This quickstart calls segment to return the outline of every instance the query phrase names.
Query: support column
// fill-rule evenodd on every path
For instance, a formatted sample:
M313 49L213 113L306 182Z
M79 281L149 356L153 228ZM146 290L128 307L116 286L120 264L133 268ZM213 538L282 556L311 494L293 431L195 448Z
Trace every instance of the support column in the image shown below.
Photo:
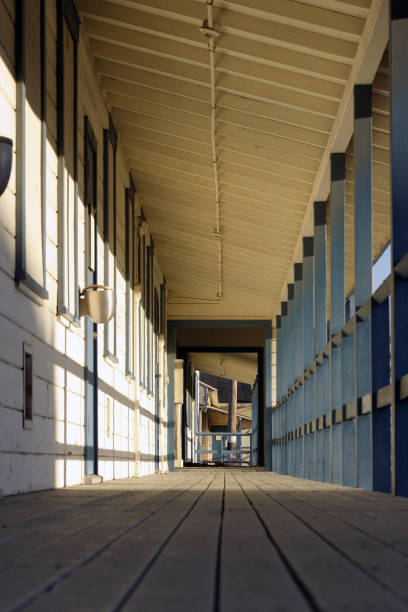
M283 397L285 397L288 389L288 341L287 330L288 326L287 322L288 316L288 302L281 302L281 329L282 351L282 383L281 392ZM287 403L285 400L280 409L280 437L281 441L280 448L280 474L287 474L286 461L286 445L284 441L286 433L286 419Z
M280 426L279 421L280 417L281 383L281 368L282 358L281 335L281 315L277 315L276 318L276 404L272 416L272 437L274 441L272 452L273 452L272 459L272 467L273 471L279 473L279 450L278 439L280 435Z
M236 433L237 417L237 380L233 380L232 383L231 403L229 407L228 416L228 431ZM228 445L229 450L233 450L236 449L236 436L234 441L233 437L229 440ZM232 460L232 456L228 457Z
M299 436L300 429L303 424L303 384L301 384L303 373L303 272L303 263L295 263L294 268L295 316L295 356L294 360L295 370L295 380L299 382L295 392L295 416L294 421L295 437L294 441L295 451L295 462L294 475L297 477L303 477L303 438Z
M408 496L408 398L401 380L408 372L408 323L407 319L408 307L408 182L407 159L408 127L407 113L408 103L408 4L400 0L390 0L390 47L391 111L392 224L392 264L393 268L391 290L391 338L392 366L391 373L392 395L392 493Z
M288 286L288 310L287 325L288 355L288 388L291 388L294 382L294 366L295 348L294 343L295 333L294 298L294 284L291 282ZM285 434L289 434L294 429L294 413L295 397L293 393L291 393L288 398L286 405L286 429ZM287 468L286 473L289 475L294 476L294 443L287 435L286 440Z
M314 293L313 288L314 268L314 242L313 237L303 237L303 368L304 374L303 397L303 429L304 453L304 477L308 479L314 479L315 466L313 434L309 433L310 422L314 419L314 373L310 369L314 360Z
M264 432L264 447L265 451L264 456L265 467L267 471L272 471L272 439L273 435L272 428L272 350L273 334L272 321L266 330L265 349L264 363L265 365L264 373L265 387L265 407Z
M168 394L167 401L168 402L167 415L168 424L167 447L168 461L169 471L174 471L175 467L175 396L175 346L176 342L175 335L175 329L169 325L168 327L167 340L167 364L169 376Z
M355 234L355 291L356 313L367 302L371 307L372 284L372 103L372 85L356 85L354 90L354 184ZM373 462L372 431L372 422L373 418L371 366L372 362L371 343L371 308L367 308L367 316L357 316L356 321L354 370L355 368L355 383L357 402L357 449L357 486L370 490L373 486L372 466Z
M252 422L251 451L251 465L257 465L258 429L258 376L257 376L254 383L252 391ZM274 471L276 471L276 467L274 464Z
M322 352L327 344L327 266L326 262L327 240L326 224L327 202L314 202L314 307L315 319L314 323L315 329L315 355L317 364L315 375L315 416L317 423L315 440L316 448L316 480L330 482L330 434L329 423L324 420L323 415L330 411L330 371L329 354Z
M331 258L330 307L331 319L330 323L332 348L331 349L331 377L332 423L332 481L336 484L343 484L343 428L342 417L343 413L341 329L345 322L345 259L344 255L345 247L345 153L332 153L331 158L331 183L330 198L331 220Z

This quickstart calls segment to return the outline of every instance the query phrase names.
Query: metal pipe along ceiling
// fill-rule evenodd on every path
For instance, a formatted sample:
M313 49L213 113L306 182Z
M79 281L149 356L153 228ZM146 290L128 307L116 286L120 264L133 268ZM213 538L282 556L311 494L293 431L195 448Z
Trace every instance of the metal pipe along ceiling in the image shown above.
M218 290L217 297L222 299L222 236L220 224L220 197L219 178L217 161L216 140L216 96L215 73L215 38L217 35L213 22L213 14L212 12L213 0L207 0L207 11L208 27L205 34L208 40L209 51L210 55L211 89L211 133L212 155L214 173L216 200L216 223L215 234L218 244Z
M219 34L214 26L212 9L213 5L213 0L207 0L207 20L204 21L200 30L207 39L210 58L210 72L211 112L211 138L212 158L214 173L216 204L216 225L214 232L218 247L218 288L216 298L202 298L198 299L179 296L175 296L168 302L177 304L184 303L193 304L217 302L218 303L222 301L223 297L222 253L223 247L223 238L220 221L220 208L221 204L216 139L216 95L215 72L215 39Z

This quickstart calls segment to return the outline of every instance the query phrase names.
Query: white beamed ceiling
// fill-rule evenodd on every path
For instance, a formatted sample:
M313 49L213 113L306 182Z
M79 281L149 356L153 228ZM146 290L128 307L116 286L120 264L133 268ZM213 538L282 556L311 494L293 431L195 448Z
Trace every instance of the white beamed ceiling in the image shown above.
M375 25L372 11L377 12L381 0L214 0L213 16L220 35L216 40L216 142L220 180L223 258L222 267L223 302L214 304L218 287L218 251L214 230L216 223L215 186L211 150L210 65L208 46L200 28L208 13L204 0L76 0L99 78L126 154L168 284L170 295L169 316L187 318L271 318L278 310L278 304L312 200L318 190L333 138L345 109L355 75Z

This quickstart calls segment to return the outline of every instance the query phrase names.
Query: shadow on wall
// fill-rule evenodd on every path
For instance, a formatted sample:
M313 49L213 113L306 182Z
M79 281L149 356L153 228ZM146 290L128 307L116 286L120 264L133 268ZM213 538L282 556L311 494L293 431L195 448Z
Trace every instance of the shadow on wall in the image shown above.
M58 177L58 162L56 138L56 101L55 76L47 60L47 130L44 144L46 199L44 203L34 190L26 190L25 200L15 198L21 170L16 159L18 88L14 68L14 17L0 0L2 16L9 38L0 44L0 135L10 137L14 144L12 173L8 186L0 200L0 377L0 489L6 494L82 483L84 472L85 431L85 381L88 374L85 365L84 320L75 325L57 314L59 276L58 267L59 220L57 201ZM132 476L135 472L135 447L134 384L129 382L124 374L125 342L121 336L118 348L119 366L113 367L102 358L103 326L98 327L98 347L99 389L98 398L100 473L106 479ZM77 261L79 286L85 286L86 214L84 204L83 115L78 120L78 223L77 252L72 254ZM25 250L25 266L34 271L40 266L44 276L43 293L19 274L20 280L16 283L17 255L21 249ZM43 126L40 114L36 110L39 101L30 97L31 88L27 86L26 109L27 137L40 134ZM124 254L116 260L118 283L118 319L124 319L126 278ZM27 183L41 188L41 169L27 142L26 173ZM99 124L93 101L88 91L83 91L82 108L92 116L98 136L99 151L103 151L102 141L103 125ZM47 31L47 53L54 63L56 50L55 22ZM102 156L99 152L98 193L98 209L103 219L103 193ZM99 226L97 236L99 256L98 267L103 272L103 232ZM66 240L70 240L77 219L66 218ZM24 207L25 222L20 221ZM15 3L6 3L13 10ZM70 173L68 183L74 180ZM73 287L75 296L79 287ZM119 204L124 207L124 197Z

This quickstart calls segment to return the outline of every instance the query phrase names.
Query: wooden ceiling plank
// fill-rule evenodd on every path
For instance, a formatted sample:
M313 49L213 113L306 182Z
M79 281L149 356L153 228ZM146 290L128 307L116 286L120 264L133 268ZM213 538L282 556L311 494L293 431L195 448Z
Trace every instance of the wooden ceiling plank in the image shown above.
M239 77L241 76L255 81L279 85L293 91L300 91L304 93L309 93L313 92L314 95L331 100L340 101L344 90L344 84L334 83L324 78L317 78L313 76L272 66L266 67L265 65L241 58L236 58L227 54L218 53L216 57L216 73L223 73Z
M113 107L167 120L182 124L182 116L186 117L185 124L202 129L209 125L209 114L195 112L205 110L197 106L196 102L189 101L185 104L164 105L164 99L151 96L151 100L139 99L118 93L112 93L108 91L107 96L108 103ZM216 116L217 124L226 124L260 132L264 134L269 134L308 145L324 148L329 135L297 126L292 126L275 120L250 115L236 111L228 110L220 108Z
M267 69L264 63L228 54L217 52L216 71L268 83L275 83L293 90L301 91L337 101L341 99L344 85L346 81L340 82L327 78L326 73L319 76L304 72L299 72L297 67L291 68L270 64ZM133 31L119 26L93 20L85 19L85 27L88 37L93 41L117 46L122 49L121 55L125 57L126 53L123 49L156 56L162 59L208 69L208 50L200 49L186 44L139 32L135 35ZM155 60L152 65L157 67L159 61ZM128 57L133 57L130 52ZM135 55L136 59L141 56Z
M312 31L323 32L329 35L338 36L345 35L346 39L351 35L353 41L361 35L364 23L364 17L339 13L338 11L314 6L307 6L303 3L290 0L283 2L279 0L243 0L215 0L214 6L222 8L261 19L276 21L302 28L308 28Z
M228 176L228 180L231 180L230 177L240 177L244 180L255 181L260 184L264 183L264 184L276 187L290 188L291 191L309 195L311 190L312 184L299 181L296 181L294 177L289 181L287 177L280 176L271 172L267 172L225 161L220 158L220 165L221 177Z
M262 236L269 240L277 235L281 236L283 242L288 241L293 243L297 236L298 227L292 225L288 226L287 218L281 217L271 220L271 214L257 215L257 221L252 223L243 215L248 211L243 211L242 220L237 215L237 211L233 214L227 214L224 206L222 209L221 222L223 226L229 228L227 230L239 233L251 231L257 235ZM175 204L174 200L159 199L143 191L143 207L149 214L149 218L155 218L157 212L158 216L164 215L168 220L169 216L169 210L171 210L171 217L174 222L182 223L184 218L188 220L191 224L201 226L206 223L210 227L214 227L214 211L199 211L194 205L189 207Z
M159 91L164 96L171 95L176 102L175 96L183 96L181 104L184 104L184 100L195 100L209 104L210 93L207 87L185 82L167 75L159 74L100 58L95 58L96 68L103 82L105 78L109 79L106 90L121 93L126 93L126 87L129 86L129 95L132 91L132 87L140 86ZM252 98L242 94L238 95L220 90L217 94L217 107L240 111L283 122L288 124L302 127L328 134L334 121L331 116L318 115L300 108L294 108L276 103L273 99L261 100ZM116 82L116 89L113 87Z
M206 193L194 191L190 192L183 191L172 186L166 183L160 184L155 181L153 181L151 175L143 175L141 172L141 178L138 179L134 178L137 190L154 197L162 198L183 205L193 206L197 205L203 209L212 208L214 211L214 199Z
M121 143L125 150L128 151L130 156L140 156L141 153L145 152L170 159L174 159L201 166L208 169L209 167L213 172L213 165L210 157L206 156L182 149L173 147L168 147L160 143L160 144L139 139L126 137L121 137Z
M167 156L159 153L141 149L131 149L127 148L125 151L128 158L133 166L142 168L144 164L156 165L176 171L181 171L195 176L209 179L209 181L213 181L213 169L211 164L198 164L191 160L190 161L179 159L174 156Z
M226 33L233 33L238 36L268 43L272 41L288 47L308 52L315 53L320 56L339 56L347 60L354 56L359 36L355 33L336 32L336 35L306 29L308 25L306 21L301 22L302 26L287 25L282 19L269 20L261 19L247 15L243 18L239 12L218 8L213 10L214 20L219 30ZM150 0L146 2L139 0L126 0L126 6L132 5L136 10L145 11L147 14L171 19L177 23L181 22L191 24L197 23L198 27L206 17L205 5L192 2L188 0L179 0L174 8L165 0ZM338 16L338 21L342 22L342 17ZM342 38L338 37L342 34Z
M218 138L218 149L243 154L250 155L256 158L260 157L271 164L284 164L288 166L311 172L315 172L319 164L319 160L308 157L304 157L294 154L281 151L255 143L229 138L225 136Z
M161 91L156 89L135 83L131 83L117 79L101 76L101 83L102 89L111 95L120 96L124 99L128 98L130 102L133 102L133 107L135 107L137 101L159 105L177 110L183 110L188 113L207 118L211 117L211 111L209 103L208 94L205 100L201 101L196 100L168 92ZM172 86L169 85L169 91ZM206 95L209 92L205 91Z
M167 178L184 182L194 188L199 188L205 190L209 194L214 193L214 182L213 177L205 177L200 174L187 171L188 170L178 170L174 168L168 167L156 162L146 161L129 158L130 165L137 177L140 171L141 172L149 173L166 179Z
M129 134L125 132L121 133L121 145L136 148L145 146L152 150L154 148L172 151L175 156L192 154L196 159L201 158L205 161L211 158L211 149L210 145L206 145L172 135L161 134L157 132L147 129L137 128L137 135Z
M244 127L223 123L217 124L217 135L219 138L226 137L251 143L257 145L266 146L284 152L311 159L320 160L323 153L324 148L315 146L298 141L291 140L281 137Z
M143 129L147 127L151 130L155 131L159 134L163 134L178 136L190 140L195 143L201 143L208 146L209 142L209 134L203 130L198 129L178 123L174 123L158 118L154 118L131 112L118 109L113 109L112 114L117 126L121 125L127 132L137 137L139 127Z
M216 116L217 126L219 122L234 125L246 129L250 129L258 131L264 134L269 134L302 143L324 148L327 142L328 135L296 126L291 125L270 119L250 115L229 109L218 108Z
M148 88L133 86L138 91L133 91L134 96L130 96L131 90L127 94L123 94L128 85L124 82L111 79L107 82L102 78L102 87L108 91L107 98L110 104L115 107L142 113L148 103L154 104L151 109L157 111L150 114L154 116L167 117L166 109L201 116L205 121L210 117L209 105L164 93ZM265 133L269 133L289 139L324 148L329 134L289 124L275 120L271 117L263 117L223 108L219 106L216 117L217 121L256 130ZM192 126L200 123L193 120ZM116 85L121 82L121 86Z
M297 108L328 117L335 117L339 101L318 97L312 89L306 93L295 88L289 89L278 83L252 81L245 76L237 76L224 73L218 75L217 90L241 96L245 96L263 101L274 100L274 102L290 108ZM157 74L179 79L196 85L209 86L210 71L207 69L136 51L127 49L125 54L121 47L93 39L90 46L92 54L96 57L132 67L149 71ZM291 79L294 84L296 81L292 75Z
M149 172L145 170L135 169L130 164L130 169L137 184L145 182L154 183L159 186L175 189L182 193L187 197L194 198L198 192L200 196L203 195L209 198L211 198L214 203L214 193L213 189L208 189L196 182L186 181L179 177L175 178L174 173L170 172L165 172L158 174L155 172L155 168L150 167Z

